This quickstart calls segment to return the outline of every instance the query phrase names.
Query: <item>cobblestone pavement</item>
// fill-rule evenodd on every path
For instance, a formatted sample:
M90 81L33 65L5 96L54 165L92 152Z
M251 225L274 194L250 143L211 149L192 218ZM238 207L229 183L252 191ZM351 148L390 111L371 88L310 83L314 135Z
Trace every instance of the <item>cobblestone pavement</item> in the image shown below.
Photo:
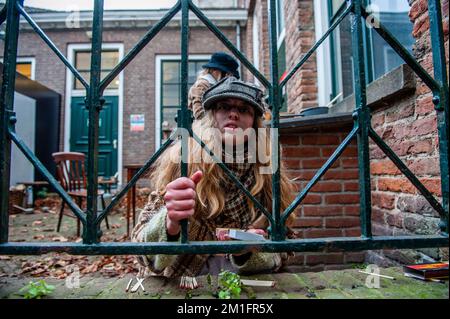
M366 286L367 275L360 272L356 269L303 273L284 273L259 275L242 277L261 280L272 280L276 282L275 287L244 287L241 297L243 299L263 298L272 299L425 299L449 299L449 285L447 280L443 283L433 282L427 282L405 277L400 267L382 268L380 274L391 276L396 280L381 278L379 288L370 288ZM217 277L212 277L212 284L208 285L206 276L196 278L201 286L197 289L189 291L178 288L178 280L166 280L159 278L147 278L142 282L145 292L140 288L134 293L125 291L130 279L134 279L130 287L138 282L132 274L117 278L106 277L96 274L83 276L79 280L79 288L67 288L73 286L73 282L64 279L44 278L46 282L55 286L54 292L48 298L128 299L195 298L216 298L215 293L217 285ZM40 278L20 277L6 277L0 278L0 298L22 298L17 292L31 280L35 281Z
M134 293L124 291L131 278L135 285L136 264L133 256L72 256L65 254L48 254L43 256L0 256L0 298L23 298L17 292L32 280L45 279L47 283L55 286L54 292L45 298L111 298L136 299L149 298L153 299L178 298L216 298L217 277L213 277L212 286L208 285L206 277L199 277L200 288L190 291L178 289L178 280L165 280L157 278L148 278L143 281L144 291L140 289ZM379 299L385 298L418 299L449 299L448 280L443 283L422 281L404 277L401 267L380 269L382 275L394 276L395 280L380 278L380 288L370 288L366 286L367 275L359 272L357 268L353 269L303 273L281 273L249 276L248 279L273 280L277 283L274 288L260 287L244 287L240 297L247 299L257 298L326 299L356 298ZM76 236L76 224L74 218L64 217L60 234L55 231L57 219L58 205L49 205L49 209L38 209L34 214L19 214L10 216L10 228L9 241L81 241ZM126 241L126 223L123 205L109 217L111 229L107 230L102 222L103 237L101 241ZM79 288L68 288L66 281L69 274L65 268L71 264L79 266L80 273Z

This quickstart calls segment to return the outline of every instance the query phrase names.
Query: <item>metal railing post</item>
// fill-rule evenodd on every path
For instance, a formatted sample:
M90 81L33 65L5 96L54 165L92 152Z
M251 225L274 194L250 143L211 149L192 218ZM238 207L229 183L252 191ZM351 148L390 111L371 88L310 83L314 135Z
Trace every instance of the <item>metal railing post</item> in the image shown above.
M441 216L440 227L441 231L448 234L449 212L449 157L449 119L450 113L448 108L449 98L449 93L447 73L446 63L448 62L446 58L445 51L441 8L440 1L434 0L428 0L428 6L430 22L430 31L432 52L433 56L434 76L435 80L439 83L441 87L439 91L433 90L433 101L437 114L437 123L439 139L439 148L441 176L442 204L447 216Z
M353 11L351 15L352 48L353 62L354 85L355 99L355 104L356 108L354 114L354 119L358 128L357 140L358 148L359 181L360 197L360 209L361 231L362 235L366 237L372 237L371 226L371 195L369 139L369 129L371 124L370 119L370 111L367 105L366 90L366 80L365 63L363 43L363 32L362 17L361 0L353 0Z
M187 131L191 132L192 113L188 109L188 74L189 52L189 0L181 0L181 15L182 19L181 24L181 110L178 111L177 121L177 125L181 132L181 176L186 177L188 176L188 165L189 151L188 147L190 134L186 134ZM186 219L181 221L181 243L188 243L188 220Z
M270 0L268 3L268 20L270 59L271 84L270 91L272 111L271 132L271 154L272 176L272 212L274 223L271 227L271 238L275 241L281 241L285 239L285 227L281 223L280 200L280 146L278 142L279 115L279 111L281 104L281 95L279 81L278 58L277 38L276 1L274 0Z
M0 98L0 177L1 181L0 192L0 243L8 242L9 226L9 194L10 172L11 150L11 140L8 133L9 127L14 124L15 115L13 106L14 102L14 94L16 70L16 64L19 29L20 16L16 6L16 1L22 4L24 0L8 0L5 5L7 9L6 14L6 34L4 52L4 64L3 75Z
M100 91L101 69L102 36L103 22L103 0L95 0L94 4L93 21L91 57L91 64L90 85L89 90L87 95L86 106L89 112L88 141L87 171L88 175L87 188L88 195L87 200L87 221L86 226L83 230L83 242L87 244L97 243L101 234L98 223L96 223L98 207L98 198L97 194L98 190L98 155L99 147L98 143L99 127L99 115L104 101L101 97L102 92Z

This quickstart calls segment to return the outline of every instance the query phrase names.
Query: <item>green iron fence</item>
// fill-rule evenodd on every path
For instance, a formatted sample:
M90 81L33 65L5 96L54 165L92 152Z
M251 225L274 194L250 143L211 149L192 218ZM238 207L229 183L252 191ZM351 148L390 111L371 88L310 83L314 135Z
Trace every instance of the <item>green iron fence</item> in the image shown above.
M179 0L156 25L152 27L104 79L100 79L103 18L103 0L94 0L90 82L86 81L64 56L23 8L23 0L8 0L0 13L0 24L6 21L6 33L4 53L4 69L0 100L0 172L1 180L0 203L0 254L21 255L61 252L91 255L211 253L236 253L251 250L271 252L294 251L316 251L326 249L363 250L390 248L448 247L449 175L449 156L448 141L449 133L448 88L440 1L428 0L434 69L434 77L428 74L384 26L366 11L362 0L346 0L331 20L332 24L329 29L300 60L283 80L279 83L276 25L276 0L268 0L270 59L270 80L261 74L249 61L202 12L189 0ZM97 215L97 198L99 113L104 102L102 94L106 87L165 26L181 10L181 71L182 87L181 109L178 113L178 130L185 129L209 153L225 172L267 217L270 223L270 240L263 242L212 241L200 242L187 242L188 225L185 220L182 225L181 243L101 243L99 225L103 219L171 143L171 138L164 143L101 213ZM280 198L279 143L271 143L272 161L277 168L272 175L273 198L271 213L257 201L232 173L191 130L192 114L187 107L188 79L188 65L189 11L193 12L206 26L268 90L272 112L271 129L279 128L279 108L281 104L281 90L297 71L347 15L351 13L352 51L354 60L353 71L355 82L355 109L353 115L354 125L352 130L331 156L284 212L280 212ZM86 106L89 111L89 144L87 161L88 181L87 209L83 212L76 204L15 132L16 120L13 105L19 24L21 15L63 62L86 89ZM403 59L432 91L438 125L442 196L441 204L433 196L371 127L369 110L366 99L366 80L362 41L364 20L369 17L377 26L376 31ZM11 142L15 143L28 159L56 190L83 225L83 243L46 243L8 242L8 204L11 151ZM285 239L285 220L303 200L311 189L334 163L354 138L357 138L359 169L361 236L343 238ZM440 215L440 234L423 236L371 236L371 196L369 150L369 137L374 141L416 187ZM181 159L181 175L187 176L187 161ZM182 136L182 149L187 150L187 136Z

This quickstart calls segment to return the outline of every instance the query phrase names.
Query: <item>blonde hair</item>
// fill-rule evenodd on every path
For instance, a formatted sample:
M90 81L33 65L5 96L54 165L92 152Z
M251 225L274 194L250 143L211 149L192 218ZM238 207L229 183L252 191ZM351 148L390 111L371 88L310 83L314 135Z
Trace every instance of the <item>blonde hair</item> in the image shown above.
M220 185L229 178L218 164L211 159L206 161L204 159L209 156L205 150L193 138L189 138L189 146L188 177L200 169L203 173L203 177L199 182L196 187L197 198L195 210L195 214L207 215L207 218L212 218L220 214L224 207L225 203L224 191ZM150 176L152 184L160 195L164 195L166 191L166 185L172 181L180 177L181 141L178 140L165 151L157 160ZM271 212L272 194L272 178L271 174L260 174L260 168L267 167L271 167L271 155L267 154L270 159L269 164L262 164L258 158L253 166L253 171L255 178L254 186L249 190L253 197L261 193L261 204L266 207L269 212ZM214 150L214 143L218 143L213 134L200 134L202 130L217 127L213 112L208 110L203 118L195 121L192 126L194 133L198 136L202 136L202 140L210 150ZM280 190L281 198L280 207L282 212L290 205L294 197L294 186L288 177L282 162L280 160ZM268 226L267 217L263 216L256 221L251 225L256 228L264 228ZM247 203L252 215L252 221L257 217L253 202L247 197ZM263 119L259 116L254 123L254 128L263 129ZM265 134L265 148L270 154L270 133ZM291 214L287 220L286 226L291 226L295 218L294 214ZM214 154L221 159L222 154ZM195 160L202 157L201 161ZM256 145L259 144L257 140Z

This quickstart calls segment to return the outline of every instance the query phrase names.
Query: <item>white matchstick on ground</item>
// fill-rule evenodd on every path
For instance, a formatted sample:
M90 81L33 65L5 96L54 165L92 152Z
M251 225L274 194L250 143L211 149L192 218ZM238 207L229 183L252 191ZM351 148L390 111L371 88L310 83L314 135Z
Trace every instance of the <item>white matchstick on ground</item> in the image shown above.
M394 280L395 280L395 278L390 276L383 275L375 273L367 272L359 270L360 273L362 273L366 274L380 277L389 279Z

